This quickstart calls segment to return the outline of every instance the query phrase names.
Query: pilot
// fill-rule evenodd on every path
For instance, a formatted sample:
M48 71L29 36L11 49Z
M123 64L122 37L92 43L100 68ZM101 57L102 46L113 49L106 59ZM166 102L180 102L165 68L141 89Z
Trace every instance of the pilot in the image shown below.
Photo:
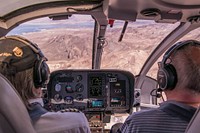
M41 96L42 96L42 92L41 88L45 88L49 80L50 71L48 66L46 63L47 59L40 50L37 45L36 45L24 38L17 36L8 36L0 38L0 71L14 86L21 97L28 111L34 127L38 133L52 133L50 132L57 133L63 132L70 133L90 133L89 125L87 120L84 114L80 112L49 112L43 108L43 104Z
M160 104L159 108L142 111L134 113L127 118L125 122L122 126L117 132L124 133L184 133L184 132L196 109L200 104L200 45L200 41L190 40L186 41L179 42L174 45L164 54L163 59L159 64L159 68L157 76L157 80L159 85L160 91L164 91L166 95L167 100Z

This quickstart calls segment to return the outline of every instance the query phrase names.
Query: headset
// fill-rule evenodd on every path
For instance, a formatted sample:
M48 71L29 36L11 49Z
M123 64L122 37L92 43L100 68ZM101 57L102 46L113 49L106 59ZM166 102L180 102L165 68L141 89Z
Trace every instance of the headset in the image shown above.
M183 47L187 45L196 45L200 46L200 42L195 40L189 40L185 41L179 42L175 44L170 48L167 50L163 57L163 58L161 62L158 62L159 69L157 75L157 81L159 86L162 91L166 89L171 90L173 90L175 88L178 78L177 80L177 75L175 67L171 64L170 63L166 63L167 60L171 58L169 57L178 50Z
M46 63L47 59L38 47L37 45L26 39L22 37L18 36L8 36L0 38L0 41L7 43L16 43L16 45L20 45L24 50L23 53L30 52L28 57L27 55L24 59L18 60L10 65L8 68L8 73L13 75L17 73L18 72L28 69L33 67L33 77L35 88L37 88L41 87L45 88L47 84L49 81L50 71L48 66ZM11 60L10 58L8 63L9 64ZM14 58L13 60L17 57L11 57ZM6 45L8 44L4 44Z

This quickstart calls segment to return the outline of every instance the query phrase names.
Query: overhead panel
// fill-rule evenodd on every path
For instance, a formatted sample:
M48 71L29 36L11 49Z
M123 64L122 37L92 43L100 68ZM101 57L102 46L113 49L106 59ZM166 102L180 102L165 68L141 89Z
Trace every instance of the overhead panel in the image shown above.
M127 20L131 21L135 21L137 17L137 13L135 8L137 7L137 1L135 0L109 0L108 7L108 8L105 13L106 15L107 13L108 18L111 19L123 20L127 21Z

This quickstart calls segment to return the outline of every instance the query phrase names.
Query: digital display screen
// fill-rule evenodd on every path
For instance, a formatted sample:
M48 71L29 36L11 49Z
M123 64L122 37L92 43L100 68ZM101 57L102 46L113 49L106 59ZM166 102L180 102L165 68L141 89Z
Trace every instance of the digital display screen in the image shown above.
M110 99L111 107L120 106L125 106L126 104L126 84L125 80L119 80L116 82L111 82L110 85L110 93L111 91L110 96L111 98Z
M94 108L99 107L97 108L102 107L103 107L103 101L101 100L93 100L91 103L92 108Z
M121 99L119 98L112 98L111 101L112 104L115 104L120 105L121 103Z
M119 80L119 81L114 83L110 83L111 93L114 97L115 95L118 96L116 95L120 96L124 96L125 94L125 87L126 89L125 81L121 80Z
M58 80L60 82L73 82L74 78L72 77L58 77L57 81Z
M90 77L89 88L89 95L93 97L98 96L102 96L102 81L103 83L102 77Z

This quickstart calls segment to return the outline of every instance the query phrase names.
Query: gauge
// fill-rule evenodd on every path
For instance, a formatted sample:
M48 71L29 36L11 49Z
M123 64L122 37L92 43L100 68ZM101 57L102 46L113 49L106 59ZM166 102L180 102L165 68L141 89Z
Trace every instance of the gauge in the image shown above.
M65 90L66 88L66 92L70 93L74 93L73 92L71 85L66 85Z
M79 83L79 85L78 83L75 87L76 92L82 92L84 90L84 86L83 85Z
M73 104L73 97L71 96L66 96L64 99L65 103L68 104Z
M77 94L76 96L76 100L81 101L83 101L83 95L81 94Z
M76 78L77 82L80 82L82 80L82 76L80 75L79 74Z
M56 102L60 102L62 100L62 96L58 94L56 94L55 96L54 94L54 99Z
M56 84L55 87L55 91L57 92L61 91L61 85L60 84Z

